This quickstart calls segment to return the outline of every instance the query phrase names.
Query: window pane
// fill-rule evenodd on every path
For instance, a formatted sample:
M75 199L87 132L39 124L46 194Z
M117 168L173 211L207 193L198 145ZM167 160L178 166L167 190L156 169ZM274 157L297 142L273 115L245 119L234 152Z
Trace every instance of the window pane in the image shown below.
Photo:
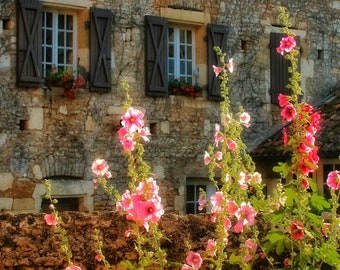
M187 185L186 188L186 200L189 201L194 201L195 199L195 186L193 185Z
M173 59L169 59L169 67L167 68L169 68L168 72L170 73L168 74L174 74L174 60Z
M66 42L66 46L68 47L72 47L73 43L73 34L72 32L68 32L67 34L66 32L66 40L67 38Z
M187 203L186 206L186 213L189 214L195 214L195 204L193 203Z
M192 62L187 61L189 62L187 62L187 67L186 74L188 75L192 75Z
M186 65L185 61L180 61L180 74L183 75L187 73L185 73L186 69L186 67L185 63Z
M48 45L52 45L52 32L53 34L52 30L46 30L46 32L44 33L46 36L44 40L45 40L45 44Z
M72 64L73 62L73 50L69 50L69 48L66 52L66 63L68 64Z
M64 15L60 14L58 16L58 28L61 29L65 29L64 24Z
M168 38L169 42L173 42L174 40L174 29L173 28L169 28L168 31Z
M64 50L62 49L58 49L58 64L64 64L65 63L64 60Z
M187 46L187 49L186 58L191 60L192 58L192 46Z
M58 46L64 46L64 41L65 43L64 36L64 32L58 31Z
M66 20L66 25L67 23L66 28L68 30L73 30L73 16L71 15L67 15Z
M45 17L44 15L45 28L46 27L47 27L51 28L52 26L52 13L50 12L44 12Z
M174 45L173 44L169 44L169 57L174 57Z
M186 54L185 56L186 51L185 53L185 47L186 46L182 45L180 47L180 59L186 59Z
M187 39L186 43L191 44L192 44L192 33L189 29L187 32Z
M184 30L180 30L180 43L186 43L186 38L185 37L186 31Z
M52 62L52 49L51 47L47 47L46 50L46 57L45 62L50 63Z

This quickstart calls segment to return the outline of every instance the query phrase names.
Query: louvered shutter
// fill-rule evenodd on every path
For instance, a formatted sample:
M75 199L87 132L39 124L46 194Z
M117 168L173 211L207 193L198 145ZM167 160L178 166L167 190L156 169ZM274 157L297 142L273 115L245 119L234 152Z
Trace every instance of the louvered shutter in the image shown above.
M152 16L145 16L145 27L146 31L145 35L146 45L146 95L151 96L169 96L168 85L168 33L168 27L167 20L164 18Z
M90 92L111 92L111 35L112 13L110 9L91 8L90 11L91 15L90 26L90 36L91 40L90 55Z
M288 72L288 67L290 66L290 62L284 58L285 57L278 53L276 49L280 46L280 42L283 37L288 35L281 33L270 33L270 42L269 46L270 50L270 82L271 80L270 88L271 104L278 104L278 96L281 92L281 94L290 94L290 90L286 88L286 87L289 82L289 78L290 74ZM295 46L300 47L300 37L296 35L295 40L297 45ZM299 62L299 70L300 68L300 60Z
M42 3L35 0L19 0L17 7L17 51L16 80L18 86L33 87L39 87L42 83Z
M218 101L222 100L220 93L220 79L216 77L213 71L212 65L219 65L219 60L214 49L214 46L218 46L225 53L227 49L227 36L228 32L227 30L227 26L223 25L213 24L208 24L207 29L208 33L208 92L208 100L214 100Z

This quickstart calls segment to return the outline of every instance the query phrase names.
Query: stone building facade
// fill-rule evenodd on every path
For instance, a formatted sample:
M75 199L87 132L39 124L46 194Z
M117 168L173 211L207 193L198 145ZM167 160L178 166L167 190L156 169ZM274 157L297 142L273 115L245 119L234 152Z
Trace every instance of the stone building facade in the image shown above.
M52 180L52 193L66 209L103 211L112 209L114 203L100 190L94 190L90 168L94 159L103 158L108 161L112 175L110 183L123 192L127 184L127 163L117 135L125 97L119 81L127 80L134 107L143 111L152 135L151 141L145 144L145 157L159 183L162 200L166 211L184 214L197 187L207 185L208 171L203 164L203 154L211 142L215 123L219 122L219 93L210 66L218 62L211 49L213 45L221 46L229 58L233 57L236 68L229 81L231 104L235 110L241 105L252 117L251 126L243 135L250 148L263 139L280 123L278 106L275 101L276 90L272 86L277 77L273 76L273 41L280 30L276 7L283 5L290 12L292 28L299 38L303 99L313 104L339 88L340 82L339 56L340 48L340 1L328 1L218 0L203 1L199 0L138 0L134 1L108 0L8 0L0 3L0 210L19 212L27 211L38 212L44 208L45 187L41 182L47 178ZM86 89L76 95L75 99L63 96L64 88L50 87L44 83L47 68L58 64L77 70L77 75L86 79ZM205 88L199 97L170 95L168 88L169 78L177 78L179 73ZM184 32L186 41L179 40ZM48 31L53 33L49 42ZM68 26L63 28L61 20Z

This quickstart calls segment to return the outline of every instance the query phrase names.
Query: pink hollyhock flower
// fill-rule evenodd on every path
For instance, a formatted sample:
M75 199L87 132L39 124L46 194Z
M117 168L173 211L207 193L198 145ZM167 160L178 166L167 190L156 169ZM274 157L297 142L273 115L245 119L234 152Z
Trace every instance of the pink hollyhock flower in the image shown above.
M245 188L246 190L248 186L247 183L246 174L244 172L240 172L238 181L240 185L241 189L245 190Z
M229 218L225 218L223 221L223 225L225 230L226 231L230 230L232 223L231 225L231 220Z
M285 267L289 267L291 264L290 260L287 258L285 258L283 262L283 264Z
M214 72L216 77L219 77L217 76L221 73L222 69L220 67L213 65L212 68L213 66L213 70Z
M237 146L236 142L234 140L230 139L228 139L227 142L228 149L234 151L232 150L236 150Z
M132 230L128 230L124 232L124 234L126 237L130 237Z
M217 151L215 155L216 160L220 161L221 159L222 161L223 155L221 151Z
M124 150L129 151L127 152L132 152L134 150L134 146L136 143L136 142L129 138L127 139L123 139L121 142L123 146Z
M204 164L207 165L210 163L211 159L209 154L206 150L205 152L204 157Z
M215 124L215 136L214 134L215 141L214 145L217 146L218 146L219 142L223 142L224 140L223 134L220 131L220 126L219 124Z
M279 102L279 106L282 107L284 107L288 105L289 104L290 104L288 97L288 96L281 94L279 94L278 98Z
M82 269L78 266L73 265L69 266L64 270L80 270Z
M321 231L322 235L327 238L328 238L328 231L327 233L328 229L329 231L330 223L323 223L325 230L322 228Z
M304 229L303 231L304 226L303 226L302 222L298 221L292 221L291 226L290 226L292 238L295 240L302 240L304 237Z
M320 114L318 112L314 112L311 116L310 121L311 121L311 125L316 129L316 131L320 130L321 127L319 125L321 118Z
M127 136L131 136L128 132L128 130L124 127L123 127L119 129L118 132L117 131L120 141L121 141L127 137Z
M202 194L199 194L198 202L199 206L198 205L198 210L201 211L205 208L208 202L206 198L206 195L201 193Z
M303 178L301 182L302 187L306 189L306 190L309 189L310 185L309 187L309 183L307 179L305 178Z
M281 53L282 55L285 52L290 52L296 45L296 44L295 40L293 36L286 36L288 37L283 37L280 42L280 46L277 48L277 52Z
M250 116L247 112L243 112L240 116L240 123L242 124L246 127L250 127Z
M281 112L281 116L283 117L284 121L291 121L297 114L295 107L291 104L286 105L284 108L283 108Z
M133 133L137 131L140 131L144 125L144 119L143 121L144 114L139 110L135 109L132 107L130 107L127 111L121 118L122 121L121 122L123 126L127 129L129 133Z
M339 189L340 187L340 171L339 171L336 170L329 173L327 179L327 184L331 189L335 191Z
M149 135L150 137L151 135L149 128L145 127L141 129L141 137L145 142L150 141Z
M214 257L215 255L216 257L216 250L215 252L216 245L216 241L213 239L209 239L207 244L206 251L208 252L208 256Z
M109 168L109 167L105 160L103 159L96 159L92 164L91 169L94 174L102 176L105 175Z
M231 59L228 61L227 68L231 74L232 72L233 74L234 67L233 58L229 58Z
M224 125L229 125L231 121L232 118L230 114L225 114L227 115L223 115L221 120Z
M234 227L235 232L238 233L243 231L244 224L245 225L253 225L255 221L256 212L252 206L248 203L243 202L238 210L236 210L235 215L237 217L238 221L236 225Z
M212 206L211 212L213 213L217 213L221 211L222 211L222 202L224 199L223 193L219 191L212 195L210 199Z
M235 213L238 209L237 205L235 201L228 201L227 205L228 211L231 215L235 215Z
M247 254L248 255L244 256L244 260L248 262L248 261L252 260L256 252L257 248L257 243L255 242L251 239L247 239L244 244L247 250Z
M95 257L95 259L99 262L103 261L102 260L102 258L100 254L97 254Z
M284 128L283 131L283 136L284 146L288 146L287 145L289 141L289 137L287 133L287 128Z
M136 189L136 193L143 195L146 197L153 197L153 196L158 194L159 188L156 181L151 177L150 177L144 181L140 181L137 188Z
M44 218L48 226L49 225L54 226L58 224L58 217L53 214L46 214Z
M308 156L305 156L301 158L299 164L299 170L302 174L307 176L308 174L313 172L317 167L317 165L315 165L313 160Z
M262 181L262 175L260 173L256 172L254 172L254 173L250 175L250 181L256 183L256 184L260 184Z
M202 264L203 261L199 253L191 251L190 251L188 256L186 257L186 261L188 265L192 266L195 270L200 268Z

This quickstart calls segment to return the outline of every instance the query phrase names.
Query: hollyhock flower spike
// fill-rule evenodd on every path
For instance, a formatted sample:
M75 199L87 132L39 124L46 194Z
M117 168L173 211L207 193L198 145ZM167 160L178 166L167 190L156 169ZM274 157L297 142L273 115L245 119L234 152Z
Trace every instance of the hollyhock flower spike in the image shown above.
M339 171L336 170L329 173L327 179L327 185L334 191L338 190L340 187L340 171Z

